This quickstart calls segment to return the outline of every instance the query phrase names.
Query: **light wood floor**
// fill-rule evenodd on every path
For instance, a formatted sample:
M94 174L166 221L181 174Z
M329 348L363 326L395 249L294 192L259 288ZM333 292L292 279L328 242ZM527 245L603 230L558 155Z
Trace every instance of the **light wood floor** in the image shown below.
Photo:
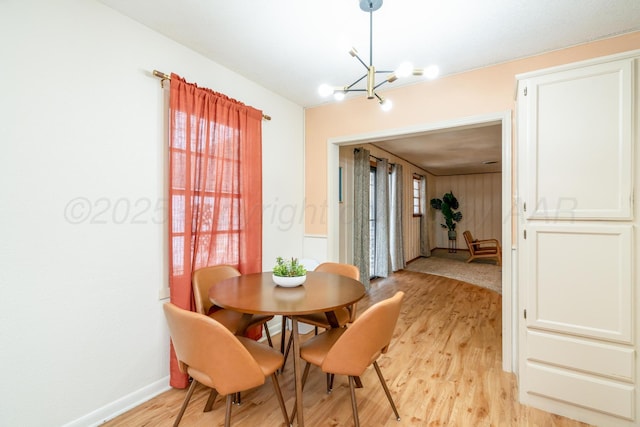
M369 368L362 377L364 388L356 390L360 419L362 427L381 426L445 426L472 427L495 426L588 427L584 424L522 405L517 402L517 388L514 375L501 371L501 296L489 290L442 277L405 271L401 271L388 278L373 281L371 290L358 306L358 312L401 289L406 293L391 350L378 361L401 416L401 421L396 421L373 368ZM336 377L333 393L326 394L324 376L319 369L312 367L304 393L305 426L353 426L348 384L345 377ZM262 387L243 393L243 404L232 408L232 427L282 426L281 413L268 379ZM109 426L171 426L187 391L172 389L105 424ZM180 426L222 426L224 422L224 400L218 396L212 412L202 412L209 390L199 386L194 394ZM284 373L279 376L288 411L294 406L294 392L292 364L289 357ZM275 336L273 345L278 346L280 336Z

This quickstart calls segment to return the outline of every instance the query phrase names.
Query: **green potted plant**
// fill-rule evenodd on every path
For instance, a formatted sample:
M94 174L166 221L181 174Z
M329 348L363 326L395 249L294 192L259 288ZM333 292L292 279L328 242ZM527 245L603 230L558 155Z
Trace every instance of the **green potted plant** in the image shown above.
M297 258L293 258L285 260L281 257L276 257L276 264L273 269L273 282L280 286L289 287L299 286L304 283L306 279L306 270L304 266L299 263Z
M462 219L462 212L456 211L459 207L458 201L452 192L452 191L443 195L442 199L435 198L430 200L431 207L437 210L441 210L443 216L446 222L440 225L448 231L448 236L449 240L456 240L457 236L456 229L456 223Z

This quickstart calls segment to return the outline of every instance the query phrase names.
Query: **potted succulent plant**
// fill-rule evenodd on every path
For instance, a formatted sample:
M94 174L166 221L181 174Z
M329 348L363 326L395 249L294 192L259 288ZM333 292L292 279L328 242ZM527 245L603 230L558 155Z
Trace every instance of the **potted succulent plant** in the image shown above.
M452 191L443 195L442 199L435 198L430 200L431 207L437 210L441 210L446 223L440 225L448 230L448 236L449 240L456 240L457 236L456 229L456 223L462 219L462 215L460 211L455 211L459 208L459 204Z
M297 258L293 258L285 260L281 257L276 257L276 264L273 269L273 276L272 276L274 283L280 286L289 287L298 286L304 283L306 279L306 270L304 266L299 263Z

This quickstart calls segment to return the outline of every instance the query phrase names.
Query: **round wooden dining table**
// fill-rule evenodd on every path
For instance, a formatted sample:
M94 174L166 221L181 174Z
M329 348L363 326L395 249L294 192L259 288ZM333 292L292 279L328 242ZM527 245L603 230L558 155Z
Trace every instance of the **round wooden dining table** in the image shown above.
M243 321L236 334L244 334L253 314L267 314L288 316L292 322L293 353L297 416L298 426L304 426L300 358L300 347L297 316L305 314L324 312L330 324L338 326L333 310L354 304L364 296L366 290L361 282L333 273L309 271L304 285L289 288L276 285L272 279L272 272L247 274L223 280L210 288L209 295L211 302L221 307L243 313Z

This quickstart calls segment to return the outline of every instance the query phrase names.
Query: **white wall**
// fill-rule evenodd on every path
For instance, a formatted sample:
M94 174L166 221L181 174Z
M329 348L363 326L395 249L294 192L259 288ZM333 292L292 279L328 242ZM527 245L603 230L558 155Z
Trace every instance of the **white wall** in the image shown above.
M270 269L276 256L302 253L303 220L287 216L289 211L303 209L303 109L93 0L28 1L0 0L0 80L4 84L0 101L0 367L0 426L91 425L168 387L168 337L158 296L167 279L164 208L166 93L150 71L176 72L186 78L263 110L274 119L263 124L265 211L263 245L263 266ZM273 166L282 155L292 160L285 167Z

